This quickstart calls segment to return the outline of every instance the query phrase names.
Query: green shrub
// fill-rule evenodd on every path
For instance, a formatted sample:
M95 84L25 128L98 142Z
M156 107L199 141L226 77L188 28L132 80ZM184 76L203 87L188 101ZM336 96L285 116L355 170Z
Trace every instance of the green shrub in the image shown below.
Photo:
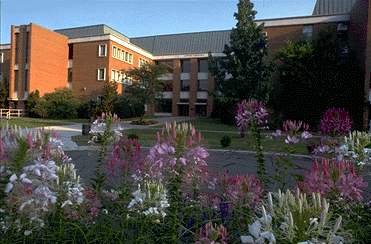
M70 119L77 118L77 109L80 105L80 101L76 98L74 93L71 89L67 88L57 88L54 93L49 93L45 94L43 98L50 102L50 109L49 118L52 119Z
M38 90L34 90L36 91L30 93L28 96L26 106L27 112L27 116L32 118L36 118L40 117L36 111L35 112L35 107L37 103L37 102L40 98L39 92Z
M128 135L128 139L134 139L139 140L139 135L136 133L132 133Z
M118 117L123 118L133 118L135 113L133 105L131 104L129 100L122 96L118 96L114 101L113 104L114 109L114 113L118 115Z
M231 144L232 138L228 135L224 135L220 141L220 142L222 146L222 148L225 148L230 146Z
M91 100L81 104L80 105L77 109L78 118L84 119L88 119L92 116L94 116L94 112L96 108L97 101L95 100Z

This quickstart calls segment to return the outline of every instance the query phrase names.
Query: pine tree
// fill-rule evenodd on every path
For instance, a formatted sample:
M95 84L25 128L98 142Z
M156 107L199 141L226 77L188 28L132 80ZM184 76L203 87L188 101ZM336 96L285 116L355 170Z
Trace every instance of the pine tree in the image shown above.
M254 21L255 16L257 12L253 10L253 4L248 0L240 0L238 4L238 13L233 14L237 21L236 28L233 28L230 37L230 43L225 46L223 53L226 57L218 58L209 57L209 69L215 80L216 86L216 91L212 93L214 98L222 104L228 104L227 107L235 105L245 99L254 98L259 100L260 94L259 90L260 74L260 61L259 44L262 39L267 44L267 39L263 34L264 23L258 26ZM263 62L262 71L263 69L262 84L262 100L265 104L269 97L270 87L269 82L273 69L273 65L267 65ZM262 56L268 55L266 48Z

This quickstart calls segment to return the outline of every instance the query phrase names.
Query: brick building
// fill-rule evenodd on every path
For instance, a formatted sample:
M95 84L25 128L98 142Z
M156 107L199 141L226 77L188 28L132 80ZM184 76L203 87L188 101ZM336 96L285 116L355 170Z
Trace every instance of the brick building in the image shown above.
M52 31L33 24L12 27L11 36L11 44L0 45L0 76L9 78L10 84L10 107L15 108L23 108L28 93L38 89L42 95L59 87L71 87L80 101L86 101L90 99L101 99L102 95L103 80L113 80L119 83L119 93L126 85L130 85L130 81L126 80L120 70L139 66L145 62L164 62L173 67L173 72L162 78L167 81L161 102L154 112L163 115L197 116L196 115L210 116L213 108L213 100L205 91L214 89L214 81L208 72L207 59L209 52L214 56L222 56L224 45L229 43L231 30L214 31L130 38L103 24L91 26L63 29ZM257 25L264 22L265 26L264 30L269 40L268 46L270 53L268 60L272 60L279 49L285 46L287 40L311 39L323 28L330 28L335 36L342 39L343 56L346 57L348 45L354 45L358 52L360 61L365 69L365 85L364 94L365 102L369 101L371 47L370 43L371 35L370 21L368 17L371 8L369 0L318 0L314 9L312 16L257 20ZM368 125L368 106L364 107L364 125Z

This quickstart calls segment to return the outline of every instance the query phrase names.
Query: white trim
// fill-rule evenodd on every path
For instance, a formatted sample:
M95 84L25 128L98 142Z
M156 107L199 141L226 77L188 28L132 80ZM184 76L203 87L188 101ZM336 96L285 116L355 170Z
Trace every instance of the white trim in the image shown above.
M190 95L190 92L188 91L181 91L180 94L180 99L189 99Z
M119 44L129 49L150 59L153 59L153 55L151 53L147 52L140 48L130 43L123 41L115 36L111 35L110 36L110 40L114 41Z
M207 103L196 103L198 102L194 103L194 105L207 105Z
M11 44L1 44L0 46L0 50L4 50L11 49Z
M338 14L340 15L336 15L314 16L306 16L287 18L274 19L258 20L254 22L258 25L259 25L263 23L264 21L264 27L275 27L280 26L301 25L307 25L321 23L342 22L346 21L350 21L350 14Z
M189 105L189 102L178 102L177 105Z
M19 27L15 27L15 32L13 33L18 34L20 33L20 27L18 26Z
M97 71L97 80L102 81L106 80L106 68L98 68ZM104 79L100 79L100 70L104 70Z
M14 66L14 70L19 70L19 64L15 64Z
M171 59L169 60L178 59L182 59L199 58L208 58L209 54L207 53L195 53L193 54L187 54L167 55L155 56L154 55L153 60L162 60ZM225 55L226 54L220 53L211 53L212 57L224 57Z
M73 68L73 59L69 59L68 62L68 68Z
M158 78L158 80L173 80L174 78L174 77L173 73L168 73Z
M72 38L68 39L68 42L69 44L74 43L92 42L95 41L105 41L110 40L110 34L105 34L107 35L96 36L88 37Z
M198 91L197 94L197 99L207 99L207 92L205 91Z
M157 116L172 116L172 113L167 113L155 112L154 115Z
M107 44L99 44L98 49L98 57L106 57L107 55ZM104 46L105 47L105 51L103 55L101 55L101 46Z

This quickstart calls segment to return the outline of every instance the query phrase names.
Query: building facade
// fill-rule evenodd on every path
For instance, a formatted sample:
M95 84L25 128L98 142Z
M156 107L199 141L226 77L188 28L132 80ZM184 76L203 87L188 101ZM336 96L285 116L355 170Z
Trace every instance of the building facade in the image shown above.
M162 78L166 84L159 105L151 112L160 115L199 116L210 116L213 109L213 98L208 95L206 90L213 90L215 86L214 80L208 72L207 61L209 53L213 56L223 56L224 46L229 43L231 30L190 33L130 38L104 24L99 25L62 29L51 31L32 23L28 25L12 26L11 37L11 44L0 45L0 77L9 79L10 89L9 99L11 108L24 108L27 97L30 92L39 89L41 95L50 92L59 87L70 87L81 101L87 101L91 99L101 99L104 81L109 80L117 82L119 86L119 93L132 81L125 79L122 69L128 69L139 66L144 63L165 63L172 67L172 72ZM371 22L368 18L371 7L369 0L318 0L312 16L307 16L275 19L257 20L257 24L264 23L264 31L269 41L268 46L270 53L266 60L272 60L279 49L285 46L287 40L312 39L322 29L330 29L333 34L342 40L342 57L347 58L348 45L354 45L359 55L359 59L365 69L365 83L364 96L365 100L364 115L364 127L368 125L368 104L370 100L371 44Z

